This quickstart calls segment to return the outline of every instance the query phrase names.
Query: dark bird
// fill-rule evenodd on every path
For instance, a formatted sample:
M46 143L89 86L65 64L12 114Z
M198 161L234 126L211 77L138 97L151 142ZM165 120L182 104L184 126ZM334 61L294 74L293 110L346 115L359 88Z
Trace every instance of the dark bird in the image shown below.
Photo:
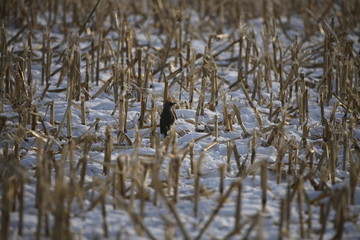
M174 122L176 118L176 114L175 113L172 109L173 105L177 104L172 102L166 101L163 107L163 110L160 116L160 133L164 135L166 138L168 130L170 130L171 126Z

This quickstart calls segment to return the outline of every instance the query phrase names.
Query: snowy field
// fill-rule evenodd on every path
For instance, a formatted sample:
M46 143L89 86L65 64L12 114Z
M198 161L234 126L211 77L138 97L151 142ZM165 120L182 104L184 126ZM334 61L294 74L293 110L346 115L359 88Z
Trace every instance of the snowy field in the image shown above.
M276 1L222 1L170 4L177 1L140 1L132 4L121 1L91 1L81 4L71 0L66 7L56 1L46 1L46 7L34 1L39 10L31 10L29 5L17 6L22 1L14 1L15 10L9 10L1 28L0 119L1 239L360 239L360 189L358 181L360 170L360 32L359 17L349 7L359 7L360 1L328 4L332 1L321 1L325 7L294 1L287 9ZM167 137L160 135L159 124L164 98L177 103L174 107L177 118Z

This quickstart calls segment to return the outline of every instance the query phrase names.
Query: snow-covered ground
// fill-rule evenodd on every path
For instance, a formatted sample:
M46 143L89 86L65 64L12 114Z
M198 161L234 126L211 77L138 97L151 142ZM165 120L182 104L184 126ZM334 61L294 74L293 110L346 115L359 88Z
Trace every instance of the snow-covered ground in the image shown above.
M220 168L225 165L224 187L223 194L235 183L241 182L241 230L228 238L233 239L278 239L281 221L286 222L281 202L288 203L288 222L283 224L284 236L295 239L319 239L322 227L326 228L323 240L335 237L338 212L335 199L343 199L343 194L349 194L350 182L350 166L348 161L344 172L341 167L344 154L342 140L337 141L338 147L334 185L328 171L311 171L307 154L313 151L313 169L317 168L324 151L322 142L325 129L321 117L318 85L323 74L322 63L323 55L314 50L324 42L324 36L319 32L301 46L298 56L311 56L312 58L301 63L298 72L305 74L305 81L314 85L306 88L308 92L308 134L305 147L301 147L303 138L303 128L300 124L298 110L290 111L298 106L296 93L282 106L280 99L280 82L271 70L271 85L268 91L265 81L261 82L262 103L258 101L258 94L253 101L253 107L240 87L228 88L237 81L238 72L237 61L230 61L234 54L227 50L213 60L217 65L218 88L220 97L214 112L206 107L203 115L199 116L197 130L194 125L201 87L202 73L196 74L193 109L188 108L189 92L172 83L176 78L169 79L169 95L177 100L175 129L178 134L177 141L178 156L184 156L182 151L191 142L194 146L194 160L196 165L201 155L200 194L197 216L194 215L194 196L196 175L191 173L190 155L186 154L181 162L178 189L178 197L174 212L167 204L173 198L171 193L166 200L158 195L157 205L153 201L156 192L151 184L152 171L145 180L145 191L149 194L144 209L144 218L140 217L140 199L133 200L125 198L115 199L112 194L113 186L111 175L103 176L103 165L106 127L110 127L114 145L111 155L112 164L116 165L118 156L128 156L129 161L141 161L136 156L157 156L157 149L151 147L150 140L151 128L137 129L141 107L141 103L136 101L135 90L130 92L127 116L126 133L133 143L139 130L142 142L138 148L122 145L117 142L119 119L113 91L110 87L95 98L86 101L86 125L81 125L80 101L72 101L72 138L76 143L85 134L96 136L88 156L83 199L73 199L65 209L72 209L69 216L72 238L77 239L105 239L104 221L108 222L108 239L147 239L152 237L139 228L138 218L142 219L145 226L156 239L166 239L167 235L177 239L184 239L187 232L189 238L196 238L219 205L219 210L202 235L201 239L225 239L234 229L238 190L234 189L222 205L219 189L221 181ZM38 210L35 206L37 188L38 150L39 142L34 134L28 133L26 140L21 142L20 162L29 180L25 183L23 233L19 235L19 208L10 214L10 239L35 239L38 223ZM37 106L37 112L42 116L49 135L45 135L42 124L38 123L35 130L46 139L54 136L68 106L66 91L56 92L60 72L51 76L49 89L40 100L45 86L41 86L41 61L34 61L32 70L35 92L33 105ZM343 239L360 239L360 188L356 185L354 203L347 202L343 220ZM18 114L12 106L4 101L4 110L0 115L9 118L1 133L0 154L2 154L6 141L13 150L13 143L10 136L18 124ZM150 31L152 49L147 48L148 39L146 26L134 26L136 41L143 45L143 59L148 53L157 54L154 49L163 47L165 37ZM252 58L262 59L267 54L266 49L273 49L263 42L263 21L259 19L246 20L241 28L243 32L254 31L259 53ZM152 99L158 109L157 117L159 121L163 100L164 82L158 82L159 73L154 75L148 91L147 110L152 109ZM343 120L349 123L351 114L344 118L345 108L338 107L333 115L333 106L340 101L334 95L324 107L324 116L334 126L340 126ZM266 144L274 128L284 129L283 144L286 144L283 161L281 182L277 183L277 161L281 138L276 135L275 140ZM60 162L62 158L62 147L69 145L66 120L52 147L54 162ZM284 52L284 80L292 67L290 47L294 44L278 28L276 34L279 38ZM295 15L288 27L290 37L301 36L303 32L302 19ZM95 95L112 75L111 68L100 72L100 84L91 83L90 95ZM262 197L263 193L261 167L262 162L267 162L267 172L266 207L262 209ZM161 181L168 181L171 156L168 152L159 171ZM223 96L228 110L232 115L232 131L225 131L223 109ZM34 31L33 49L37 56L41 56L42 31ZM244 171L240 173L233 152L228 166L228 148L233 145L237 150ZM203 54L207 42L193 37L191 47L198 53ZM216 41L212 44L213 54L232 42L230 37ZM284 125L269 118L271 92L273 99L272 112L279 107L278 120L286 119ZM354 121L351 139L359 145L360 133L359 120ZM55 220L56 204L50 202L48 215L51 233ZM84 147L81 141L75 150L74 160L76 166L83 156ZM233 112L233 104L240 110L243 124L251 135L247 136ZM359 166L359 151L350 139L349 146L357 167ZM62 43L64 37L50 28L50 34L53 39L52 46ZM114 30L106 40L116 49L118 34ZM258 73L251 73L248 77L250 99L253 93L254 79ZM289 154L297 154L297 163L289 174ZM80 45L82 56L88 51L91 42L84 38ZM354 51L359 52L359 36L349 33L347 38L355 40ZM82 57L80 70L83 82L86 74L86 59ZM50 104L54 100L55 125L50 124ZM54 54L51 73L63 65L57 62L59 55ZM69 158L65 163L65 183L70 181ZM215 116L218 116L218 137L212 135L215 125ZM195 68L200 72L204 57L200 57L196 62ZM68 184L65 191L80 191L75 184ZM18 29L6 28L9 38L17 33ZM205 105L211 100L210 83L205 98ZM325 226L321 219L331 202ZM125 183L130 190L133 183L131 173ZM53 167L51 174L54 192L56 172ZM193 24L200 20L196 12L192 11ZM14 52L24 49L23 43L14 46ZM107 191L103 204L98 200L103 191ZM66 76L59 89L68 87ZM76 181L80 181L80 167L76 173ZM150 116L145 122L145 126L151 126ZM44 218L42 238L46 238ZM326 167L330 167L329 158L324 159ZM98 127L90 127L99 119ZM232 29L226 29L224 33L231 34ZM314 68L304 67L312 64L318 66ZM165 74L170 75L169 69L165 67ZM234 47L237 56L239 44ZM178 221L182 222L184 229L180 228ZM189 71L183 70L185 78ZM128 20L131 27L132 16ZM173 57L166 62L174 62ZM162 136L161 145L166 140ZM212 34L205 31L204 36ZM174 64L173 71L179 67ZM100 62L101 69L105 62ZM207 148L212 142L214 146Z

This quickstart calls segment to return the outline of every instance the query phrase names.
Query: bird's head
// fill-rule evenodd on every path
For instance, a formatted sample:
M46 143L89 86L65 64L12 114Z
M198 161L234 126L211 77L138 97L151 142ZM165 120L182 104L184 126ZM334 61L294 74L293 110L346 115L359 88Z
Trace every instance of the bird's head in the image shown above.
M178 103L167 101L166 101L164 105L164 109L171 109L172 107L173 106L177 104Z

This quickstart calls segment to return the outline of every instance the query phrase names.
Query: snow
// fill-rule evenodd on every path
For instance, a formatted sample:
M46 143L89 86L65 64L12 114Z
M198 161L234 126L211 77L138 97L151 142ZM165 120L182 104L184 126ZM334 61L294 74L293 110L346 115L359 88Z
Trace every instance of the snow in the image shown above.
M223 125L222 104L220 100L215 112L205 109L205 114L199 117L199 127L206 132L195 132L196 109L176 108L177 119L174 127L179 134L177 141L179 149L185 148L189 143L194 143L195 163L206 147L214 141L219 143L206 151L201 167L200 185L203 189L200 198L198 214L196 218L193 211L194 177L190 172L191 166L189 155L181 163L178 201L175 207L185 228L192 238L196 237L217 206L221 196L219 192L220 177L219 166L227 162L227 142L232 140L238 151L241 163L247 160L246 167L250 165L252 141L253 137L243 138L243 129L234 121L233 131L225 132ZM101 187L91 189L91 185L106 180L101 163L104 157L103 149L105 138L105 127L110 126L113 139L117 140L118 111L111 115L115 108L114 97L110 91L101 93L97 98L86 101L86 125L81 125L81 110L72 106L72 133L74 139L83 136L97 119L100 119L98 130L91 128L90 133L95 134L98 138L89 154L85 179L85 183L91 190L87 192L81 208L75 199L71 204L70 225L74 239L104 239L102 204L91 207L101 191ZM268 171L266 211L262 211L262 191L260 170L248 171L244 176L239 176L236 163L232 154L230 171L225 173L224 186L226 191L234 181L241 180L242 186L241 220L246 223L239 235L234 235L231 239L243 238L254 220L258 217L260 222L251 233L249 238L261 237L265 239L279 239L280 199L286 199L288 186L294 183L295 175L284 174L282 181L277 185L275 171ZM29 180L25 186L25 204L23 237L18 235L19 214L13 211L10 216L10 239L35 239L37 221L35 169L37 165L36 138L30 137L22 145L20 164L24 168ZM228 107L235 104L240 110L243 123L251 134L259 133L255 143L256 156L255 162L265 161L270 165L276 162L278 151L276 147L263 145L269 135L261 134L259 123L255 111L249 104L242 90L230 91L224 86L220 86L226 95ZM113 206L115 201L109 192L105 200L106 218L109 234L108 239L148 239L147 235L134 227L134 221L129 214L128 209ZM165 239L167 224L174 225L174 239L184 239L173 215L163 199L159 198L157 206L153 204L152 200L146 201L144 223L156 239ZM40 115L44 117L46 129L56 131L57 127L49 124L50 118L48 103L54 100L55 122L61 123L68 105L65 92L47 92L43 100L39 99L44 86L40 86L41 76L41 63L35 64L32 73L38 89L35 94L35 104ZM233 230L235 222L236 191L233 191L205 232L202 239L222 239ZM352 219L344 224L344 239L360 239L360 189L357 184L354 204L348 205ZM309 119L308 126L313 126L308 133L313 137L321 137L323 132L317 92L309 88ZM134 141L141 105L137 102L130 102L127 116L127 135ZM6 103L1 114L9 119L0 142L0 154L4 151L4 137L18 122L18 114ZM296 195L290 207L291 215L290 236L295 239L300 239L300 230L298 206ZM299 118L293 118L285 125L286 139L299 143L302 139L302 130L299 126ZM350 182L349 171L342 171L338 167L336 173L336 184L332 186L330 180L326 183L332 191L344 189ZM311 206L312 216L312 229L309 239L318 239L321 228L319 203ZM137 150L139 154L156 155L156 149L151 148L149 143L150 129L141 129L142 147ZM156 106L161 110L162 102L163 83L153 82L150 94L155 101ZM324 239L331 239L336 232L333 222L336 216L335 210L331 208L328 219ZM112 163L116 163L117 156L129 155L133 162L134 150L130 148L115 148L111 154ZM261 47L262 20L256 19L248 23L247 28L252 29L256 32L256 40ZM219 117L219 135L216 139L213 135L197 140L207 134L205 125L214 126L214 115ZM303 32L303 22L294 16L291 22L289 34L293 36ZM260 111L260 119L264 128L274 125L268 118L268 109L256 103L257 110ZM236 81L238 72L235 66L220 73L222 77L230 84ZM315 190L307 181L303 187L310 201L320 196L322 192ZM207 43L199 39L194 39L191 46L199 53L203 53ZM163 163L160 172L160 179L167 180L169 161L168 157ZM68 144L66 123L60 133L60 145ZM141 29L135 29L140 44L148 44L146 36ZM315 147L315 163L318 162L323 150L313 140L307 139L314 142ZM330 105L325 107L325 118L330 119L332 106L337 100L333 98ZM304 222L309 220L308 207L303 201L302 207ZM133 209L134 213L140 216L140 199L135 199ZM280 84L273 81L271 91L276 96L280 90ZM163 47L158 37L152 36L152 47ZM360 142L360 127L356 125L352 136ZM110 72L101 72L100 80L106 81L112 76ZM55 85L59 77L59 73L51 77L51 89L56 89ZM279 31L280 38L284 47L292 44ZM323 74L318 68L307 76L311 79ZM335 116L337 122L341 120L345 112L340 107ZM75 152L76 165L84 151L79 148ZM99 86L91 85L90 93L94 95L101 87L101 82ZM177 97L179 93L179 86L175 84L170 91ZM299 159L304 159L307 150L302 148L299 152ZM187 102L190 96L183 90L182 100ZM63 36L50 33L60 43ZM55 161L60 161L61 157L60 152L55 152ZM199 16L195 16L196 12L192 12L191 16L195 19L194 24L199 21ZM271 95L264 90L263 97L269 101ZM199 95L195 94L193 106L197 106ZM149 185L150 200L154 197L154 191ZM50 226L54 223L53 215L49 214ZM283 164L288 164L288 154L285 154ZM329 200L328 196L319 202L326 204ZM339 163L343 155L342 149L339 149ZM84 61L80 73L85 76ZM274 100L274 109L282 104ZM42 127L39 123L35 130L42 132ZM13 29L7 29L11 35L17 32ZM65 88L67 84L65 80L59 88ZM54 151L58 151L61 147L55 144ZM291 101L296 103L295 92ZM82 42L81 49L89 45ZM223 53L225 59L231 53ZM37 33L37 37L41 40L41 33ZM154 81L158 80L158 75L154 75ZM60 67L54 64L52 70ZM299 70L308 73L307 68ZM80 106L80 102L73 101L76 105ZM313 41L323 41L321 37ZM352 34L349 38L356 39ZM152 107L149 100L148 108ZM308 222L304 223L306 230ZM199 83L196 88L201 88ZM131 184L129 179L127 185Z

